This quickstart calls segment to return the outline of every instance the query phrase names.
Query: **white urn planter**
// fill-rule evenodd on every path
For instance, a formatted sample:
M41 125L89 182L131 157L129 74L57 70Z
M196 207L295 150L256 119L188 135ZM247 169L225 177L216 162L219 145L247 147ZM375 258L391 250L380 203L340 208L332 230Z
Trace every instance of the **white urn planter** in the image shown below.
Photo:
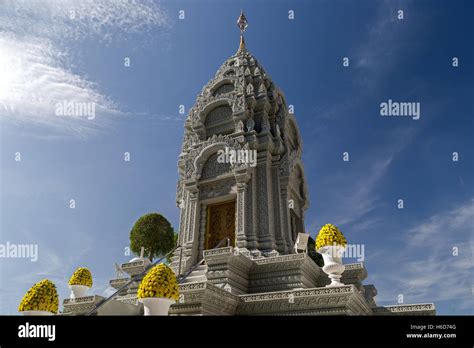
M48 311L38 310L27 310L20 312L25 316L50 316L55 314L53 313Z
M89 289L90 289L90 287L83 285L69 285L70 290L71 288L71 293L70 298L71 300L75 300L77 298L84 297Z
M324 261L324 265L322 269L330 277L331 283L326 287L338 286L342 286L344 285L340 280L343 273L345 269L345 265L342 264L342 254L344 253L345 247L339 245L333 246L327 246L321 247L318 251L322 256Z
M166 298L150 297L146 297L148 298L143 298L139 299L139 302L143 303L144 307L144 315L147 316L155 316L153 315L160 316L158 315L164 316L168 315L169 309L171 305L175 303L175 300L170 299Z

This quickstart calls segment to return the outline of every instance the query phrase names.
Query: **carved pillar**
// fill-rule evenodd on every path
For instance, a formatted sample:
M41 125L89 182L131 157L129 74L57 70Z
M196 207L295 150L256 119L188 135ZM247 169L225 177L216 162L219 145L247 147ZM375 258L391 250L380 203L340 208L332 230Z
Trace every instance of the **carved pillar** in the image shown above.
M245 232L245 208L246 196L247 184L243 182L237 182L237 187L236 210L236 219L235 223L236 237L236 246L240 248L246 248L247 246Z
M272 170L272 166L271 155L268 153L266 169L267 183L266 181L267 187L267 205L268 223L269 233L271 237L271 249L276 251L277 247L276 241L277 227L275 221L274 207L275 203L274 190Z
M258 223L257 235L258 239L258 249L262 251L270 251L275 249L275 244L270 230L269 229L269 200L268 189L271 188L270 178L268 174L267 150L259 153L256 170L257 174L257 190L256 194Z
M200 216L199 205L199 190L196 184L188 185L187 189L189 193L188 206L188 216L186 236L186 256L190 258L189 262L194 263L197 261L198 247L198 243L193 242L198 239L199 227Z
M185 191L182 198L179 203L180 215L179 225L179 229L178 244L183 245L185 237L185 232L186 212L187 210L185 209L187 200L187 195Z
M249 171L250 175L250 179L247 185L245 196L245 202L244 206L245 212L244 219L245 225L244 230L246 241L246 249L253 250L257 248L255 210L255 194L254 196L255 188L255 168L251 168Z
M182 223L180 227L180 244L184 246L187 241L188 232L189 228L189 194L186 190L183 195L184 197L184 201L183 203L184 207L182 210L182 215L183 213L182 219Z
M284 238L286 241L290 253L293 249L294 243L292 239L291 232L291 228L290 213L288 197L288 178L286 177L284 178L280 178L281 202L282 202L281 217L282 229L282 233L285 237Z
M287 242L283 233L284 228L283 227L281 216L281 194L279 176L278 163L277 161L272 164L271 171L273 188L272 186L273 200L273 210L274 232L275 240L278 252L283 253L287 253Z
M201 207L199 232L199 239L198 258L198 262L203 256L203 252L205 247L204 245L206 238L206 234L207 214L207 206L204 204L200 204Z
M236 208L236 218L235 222L236 238L236 246L247 251L249 248L255 248L255 237L251 238L253 234L249 225L248 220L251 219L250 212L251 214L252 198L251 194L252 192L252 186L253 182L248 180L251 178L251 167L243 167L237 168L234 172L237 187Z

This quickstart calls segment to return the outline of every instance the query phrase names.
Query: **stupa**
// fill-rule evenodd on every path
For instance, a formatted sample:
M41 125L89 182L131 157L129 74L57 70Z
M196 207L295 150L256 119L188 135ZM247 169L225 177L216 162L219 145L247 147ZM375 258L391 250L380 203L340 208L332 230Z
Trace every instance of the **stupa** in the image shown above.
M309 203L304 167L302 161L302 141L295 115L290 111L284 95L258 61L247 49L243 36L248 24L243 11L237 21L240 32L240 44L237 52L225 61L214 76L203 88L185 121L183 146L178 160L179 180L177 186L177 205L180 209L179 246L174 253L170 266L178 276L187 275L179 286L180 300L169 309L171 315L435 315L433 303L378 306L375 301L377 290L373 284L363 285L368 273L363 263L346 264L340 280L342 285L331 286L329 277L308 254L306 246L298 247L304 238L304 215ZM142 314L143 310L137 300L138 279L113 299L127 305L123 314ZM122 265L119 269L131 277L144 271L149 263L143 256ZM118 290L129 278L119 277L110 281L110 285ZM73 310L79 304L68 302L65 306L71 314L84 313L86 307L82 306L82 312ZM101 300L90 297L88 309Z

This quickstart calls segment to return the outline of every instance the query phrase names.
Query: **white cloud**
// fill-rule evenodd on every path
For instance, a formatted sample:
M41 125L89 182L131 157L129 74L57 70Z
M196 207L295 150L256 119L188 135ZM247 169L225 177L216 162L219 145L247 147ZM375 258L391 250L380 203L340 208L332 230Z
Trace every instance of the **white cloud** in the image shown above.
M356 54L357 59L356 66L359 68L365 69L374 72L378 69L382 69L380 62L381 60L385 60L393 54L395 50L399 48L400 33L394 25L404 23L397 20L397 11L399 7L393 5L393 1L384 1L379 6L376 21L372 24L367 36L367 40L358 47Z
M473 309L474 301L472 294L473 255L472 230L474 223L474 198L449 210L435 214L401 234L401 240L405 246L390 256L385 254L385 258L377 264L388 263L382 266L385 272L376 277L381 287L379 293L384 295L380 300L394 300L398 294L403 294L407 302L420 302L453 301L457 300L461 302L460 309ZM458 251L458 256L452 255L456 247Z
M471 233L474 226L474 199L450 211L433 215L426 221L414 227L407 231L406 239L407 243L410 247L418 247L427 243L436 246L435 241L444 241L445 243L449 240L452 243L458 240L462 240L470 233Z
M380 206L378 190L384 179L392 163L400 152L409 146L415 135L414 129L408 128L401 130L394 130L389 134L384 134L384 139L379 142L380 146L370 151L350 164L357 163L358 167L354 167L348 180L347 171L340 171L332 174L324 185L328 187L337 187L326 200L321 216L317 216L316 220L319 224L313 223L309 230L313 231L316 224L320 226L326 223L332 223L342 227L349 226L351 233L373 227L381 221L376 217L368 216L372 211Z
M83 116L55 116L55 105L64 101L76 103L95 103L96 113L100 115L109 114L118 112L116 107L110 99L100 93L95 84L82 78L68 70L61 61L61 53L48 39L30 38L18 38L10 33L0 34L0 74L2 78L0 84L0 114L14 122L25 121L62 128L72 127L78 131L82 129L96 126L97 122L92 122Z
M419 33L427 25L434 24L426 22L426 17L417 12L416 21L410 20L409 19L415 11L409 3L390 0L380 1L377 11L375 20L371 24L365 40L360 42L355 46L351 55L354 57L355 61L354 67L359 71L359 76L355 81L359 86L361 95L371 96L374 92L378 92L380 87L380 82L389 79L394 70L399 67L401 58L405 55L407 51L411 50L419 44L419 38L412 33L416 32ZM406 18L402 20L398 19L398 10L403 10ZM413 82L410 81L410 88L413 89Z
M151 1L57 1L53 0L33 1L19 1L7 0L0 3L0 115L2 119L17 123L26 122L54 128L63 131L73 130L77 133L93 130L106 122L105 116L120 114L118 105L101 92L98 84L78 74L73 71L75 54L72 50L68 50L68 43L91 38L106 43L126 39L135 34L146 34L157 28L162 29L168 27L167 17L163 10ZM84 116L56 116L55 112L56 104L64 101L75 104L82 103L89 103L94 105L97 116L92 120Z
M22 36L34 35L45 38L58 39L81 39L89 37L94 37L104 41L121 39L124 34L145 33L154 28L165 28L170 25L165 11L153 1L147 0L80 0L43 0L39 1L33 0L4 0L0 14L2 30L14 32Z

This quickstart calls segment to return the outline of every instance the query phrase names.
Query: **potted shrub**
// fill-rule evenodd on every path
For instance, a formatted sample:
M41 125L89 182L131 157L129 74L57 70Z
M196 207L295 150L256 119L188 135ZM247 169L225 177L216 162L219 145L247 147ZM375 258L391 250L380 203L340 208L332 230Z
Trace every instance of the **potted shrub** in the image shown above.
M143 303L146 316L151 315L168 315L169 308L179 297L178 285L176 277L173 271L167 266L163 264L159 264L151 269L142 280L138 289L137 296L140 302Z
M57 313L59 301L57 291L55 285L51 281L44 279L29 289L22 299L18 308L18 311L25 315L52 315Z
M93 283L92 278L91 272L86 268L82 267L77 269L76 269L69 281L69 287L71 291L70 299L73 300L80 297L84 297L86 293L91 287Z
M331 224L326 224L320 230L316 239L316 250L322 255L324 262L323 271L328 275L332 282L328 286L339 286L345 285L339 281L346 267L342 263L342 255L347 245L347 241L341 231L335 226Z

